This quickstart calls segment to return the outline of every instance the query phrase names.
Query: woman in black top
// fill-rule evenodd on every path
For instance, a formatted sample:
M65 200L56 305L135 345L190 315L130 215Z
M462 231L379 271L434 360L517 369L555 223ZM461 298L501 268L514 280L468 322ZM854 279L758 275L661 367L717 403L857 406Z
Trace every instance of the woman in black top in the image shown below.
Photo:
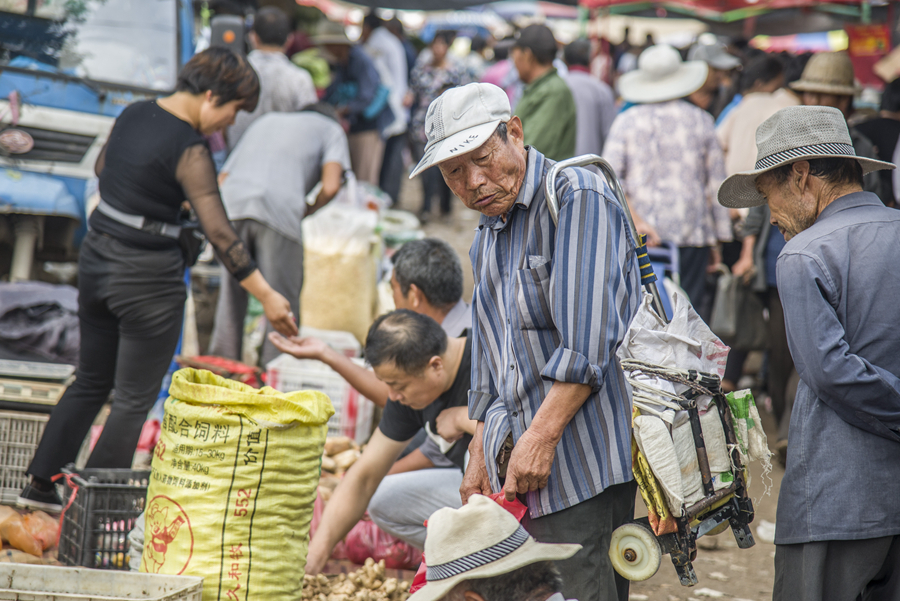
M204 136L231 125L238 110L252 111L258 101L259 81L248 61L225 48L213 48L194 56L180 73L175 94L155 101L138 102L126 108L118 118L96 163L101 202L90 218L90 230L81 247L79 259L79 312L81 348L75 382L68 388L53 413L28 472L33 478L19 498L20 505L59 511L62 505L50 479L74 460L91 425L114 387L115 397L108 420L86 466L93 468L129 468L146 416L156 398L180 336L186 292L184 280L185 262L177 235L182 202L189 201L220 260L245 289L261 301L266 315L276 330L288 336L298 333L288 301L269 286L230 224L219 194L214 166Z

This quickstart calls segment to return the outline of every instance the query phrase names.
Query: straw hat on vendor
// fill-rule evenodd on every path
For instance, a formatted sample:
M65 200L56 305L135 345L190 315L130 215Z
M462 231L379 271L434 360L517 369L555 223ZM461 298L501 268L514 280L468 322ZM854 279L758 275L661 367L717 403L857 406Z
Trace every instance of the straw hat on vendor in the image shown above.
M639 104L657 103L684 98L701 88L707 80L709 68L705 61L683 61L679 52L670 45L660 44L648 48L642 52L638 60L638 68L622 75L618 81L618 90L623 99L630 103Z
M436 511L428 521L425 554L427 561L427 584L410 597L410 601L435 601L442 600L493 601L494 591L509 591L515 589L522 593L518 598L563 601L561 578L551 562L569 558L582 548L579 544L548 544L536 542L510 513L488 497L474 494L461 509L446 508Z
M344 26L339 23L325 19L323 19L318 26L315 34L312 38L313 45L322 46L349 46L355 44L347 35Z
M800 79L789 84L790 89L802 93L828 94L838 96L853 96L861 89L855 82L853 65L849 56L846 52L826 52L813 55L806 65Z
M765 205L768 199L758 190L759 177L783 166L799 162L826 158L849 159L858 163L864 175L877 170L896 168L891 163L858 156L854 148L844 116L838 109L818 106L799 106L782 109L761 124L756 133L757 159L753 170L736 173L724 180L718 191L718 201L726 207L739 208Z

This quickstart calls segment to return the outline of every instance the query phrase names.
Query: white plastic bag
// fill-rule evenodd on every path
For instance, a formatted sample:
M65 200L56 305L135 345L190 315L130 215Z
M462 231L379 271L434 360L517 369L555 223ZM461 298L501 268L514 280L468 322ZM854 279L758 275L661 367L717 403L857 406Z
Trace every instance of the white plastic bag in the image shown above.
M633 421L633 433L639 448L646 458L653 472L663 489L668 506L677 517L681 515L684 498L682 483L682 476L674 443L664 422L657 417L649 415L637 415Z
M666 367L687 370L697 370L723 377L729 349L709 328L694 310L687 299L676 293L671 298L673 318L667 325L652 307L650 294L645 296L618 352L620 359L632 358Z

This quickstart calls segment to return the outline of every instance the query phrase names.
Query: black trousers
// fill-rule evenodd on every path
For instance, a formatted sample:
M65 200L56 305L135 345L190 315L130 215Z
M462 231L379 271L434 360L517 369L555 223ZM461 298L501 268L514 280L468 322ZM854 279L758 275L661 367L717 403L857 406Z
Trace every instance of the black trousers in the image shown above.
M537 541L545 543L580 543L583 548L570 559L554 562L563 579L563 593L566 598L581 601L626 601L629 597L629 582L616 573L608 556L612 531L634 517L636 483L632 481L607 488L600 495L556 513L533 519L527 513L521 524Z
M407 132L393 136L387 139L385 143L384 157L382 163L379 180L379 187L390 196L393 206L398 204L404 168L403 157L403 150L406 146L408 142Z
M776 545L773 601L900 601L900 536L888 536L873 539L853 540L823 541L802 544Z
M432 168L422 173L421 176L424 192L421 209L421 213L430 213L433 200L436 196L440 207L441 214L446 215L452 213L452 200L453 196L452 192L445 182L439 168ZM425 144L416 142L414 146L416 153L417 160L421 160L424 155Z
M183 258L178 248L152 251L131 248L114 238L91 231L81 246L79 261L79 316L81 335L80 359L74 383L67 389L51 416L28 472L33 476L49 480L75 458L97 414L114 388L115 395L109 418L86 466L92 468L129 468L148 412L152 407L175 350L181 331L186 293Z

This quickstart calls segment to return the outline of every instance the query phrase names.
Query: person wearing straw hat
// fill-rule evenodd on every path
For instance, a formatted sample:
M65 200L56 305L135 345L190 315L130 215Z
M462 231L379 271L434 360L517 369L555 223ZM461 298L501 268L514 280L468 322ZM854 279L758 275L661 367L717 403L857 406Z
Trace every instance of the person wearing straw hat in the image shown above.
M853 99L859 88L855 81L853 64L847 52L825 52L813 55L806 64L800 79L789 84L790 88L801 95L802 104L809 106L826 106L839 109L847 120L853 113ZM850 134L857 156L876 159L877 153L873 142L854 126L849 126ZM875 171L864 175L864 190L875 193L884 200L880 177Z
M585 168L562 169L555 183L560 201L558 225L551 219L544 193L548 172L553 163L535 148L525 146L522 120L512 115L507 94L492 84L475 83L448 90L431 103L426 118L427 146L411 177L437 165L446 183L467 208L482 213L470 252L474 275L471 386L468 399L469 417L477 422L461 492L463 502L472 495L504 492L507 499L521 497L529 508L522 525L538 542L579 543L584 549L559 564L567 595L585 601L628 600L628 582L614 572L608 554L612 530L634 517L635 488L631 467L631 395L615 353L639 307L641 292L636 247L623 209L602 177Z
M552 562L572 557L582 546L575 544L549 544L536 542L508 511L492 500L482 495L473 495L462 509L444 508L437 511L429 518L425 543L425 555L427 563L426 584L410 597L410 601L563 601L561 577Z
M900 296L900 214L884 206L875 195L863 190L862 174L896 166L856 155L843 114L831 107L790 107L777 112L759 127L756 134L757 158L754 169L729 176L718 190L719 203L734 208L768 205L772 221L784 234L787 242L777 259L777 285L783 306L789 345L800 379L790 423L786 470L778 496L774 600L900 599L900 514L896 506L900 491L900 338L897 334L897 312L892 301Z
M716 136L714 122L710 114L687 101L686 97L703 85L707 78L708 66L704 61L682 61L680 54L673 47L661 44L648 48L639 57L638 69L622 75L618 84L623 99L636 104L615 118L604 148L604 157L616 172L623 186L639 230L648 234L650 245L661 239L679 247L680 283L698 313L708 319L712 300L707 292L706 275L720 262L717 244L733 239L729 212L715 202L715 191L726 175L722 150Z
M332 59L333 81L326 91L324 100L337 108L339 113L349 126L348 140L353 170L358 180L378 185L385 144L381 134L394 122L393 112L388 103L388 89L383 86L376 66L360 45L355 44L347 37L342 24L323 19L313 40L316 45L323 47Z

